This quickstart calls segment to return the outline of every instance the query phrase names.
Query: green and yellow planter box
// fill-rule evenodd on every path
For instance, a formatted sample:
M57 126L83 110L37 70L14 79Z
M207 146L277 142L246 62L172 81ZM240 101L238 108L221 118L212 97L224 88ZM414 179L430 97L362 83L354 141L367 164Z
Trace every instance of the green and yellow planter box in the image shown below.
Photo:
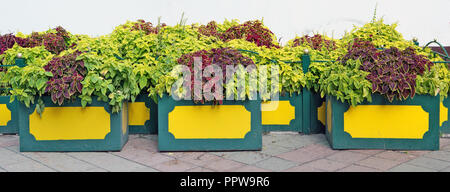
M325 133L326 115L326 98L322 98L319 93L313 92L312 91L311 102L311 117L310 123L311 127L310 128L310 133L314 134L321 133Z
M368 103L367 101L354 107L347 103L343 103L335 97L327 96L327 110L326 135L330 144L333 149L383 149L406 150L439 150L439 96L416 95L413 99L409 98L403 101L394 100L391 104L387 99L375 93L372 97L372 102Z
M158 100L158 147L159 151L218 151L241 150L261 150L262 146L261 104L260 100L230 101L224 100L222 105L212 105L211 103L197 104L192 101L186 100L175 101L171 96L165 95Z
M145 94L143 94L138 96L134 102L128 102L129 130L129 134L157 134L157 112L158 114L157 108L157 104L150 98Z
M317 133L323 133L325 126L325 99L320 97L320 94L305 92L300 94L295 93L291 95L287 94L279 97L278 101L272 101L262 102L261 107L263 131L265 132L276 131L288 131L301 132L306 134ZM303 94L311 94L311 96L304 99Z
M0 96L0 134L17 134L18 132L18 105L17 100L14 100L11 104L10 101L10 96Z
M46 151L50 152L57 151L120 151L128 140L128 120L127 103L124 101L123 110L118 113L111 113L110 106L108 103L97 101L97 97L92 99L92 104L88 104L85 108L81 108L81 101L78 99L71 103L64 104L61 106L53 104L48 96L43 96L45 107L44 112L40 115L36 112L34 104L28 109L23 103L19 103L19 125L20 151L24 152L33 151Z
M264 132L277 131L289 131L302 132L302 95L296 93L289 95L279 96L279 101L267 101L261 103L261 111L262 127Z
M441 133L446 134L450 134L450 115L449 111L450 105L450 99L448 96L440 105L440 129Z

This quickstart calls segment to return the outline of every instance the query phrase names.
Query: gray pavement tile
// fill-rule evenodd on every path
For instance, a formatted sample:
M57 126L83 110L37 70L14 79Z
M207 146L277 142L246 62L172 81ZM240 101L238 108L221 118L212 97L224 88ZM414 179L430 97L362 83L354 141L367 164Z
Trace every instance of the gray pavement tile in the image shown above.
M89 163L101 168L105 169L109 171L118 172L124 172L141 168L145 168L147 167L140 164L134 162L114 155L109 153L95 152L86 152L80 153L76 152L78 153L69 153L67 154L78 159Z
M107 170L100 168L92 168L94 169L89 169L85 171L82 172L109 172Z
M390 172L436 172L436 170L426 168L413 165L406 163L402 163L404 164L401 164L388 170Z
M301 135L297 136L293 136L277 142L272 144L276 145L291 149L296 149L318 142L317 140L312 137Z
M298 135L298 133L294 134L284 134L273 132L270 133L265 135L263 135L263 145L268 145L275 144L279 142L293 138L297 135Z
M129 171L132 172L159 172L159 171L153 168L149 167L145 167L143 168L139 168L131 170Z
M209 169L201 167L197 167L190 169L186 170L186 172L214 172L214 170Z
M172 160L160 163L153 166L151 167L159 171L168 172L183 172L198 166L195 165L178 159L173 159L175 160Z
M308 163L303 164L306 166L308 166L317 169L330 172L333 172L348 166L351 164L347 163L339 162L326 159L319 159Z
M230 159L235 161L247 164L253 164L266 159L270 158L272 156L258 152L241 152L239 153L235 153L225 157L226 159Z
M380 170L385 171L400 164L401 162L375 157L369 157L369 158L356 162L355 163L355 164Z
M349 163L353 163L364 159L368 158L370 155L362 153L353 152L349 151L340 151L338 152L326 157L327 159L339 162Z
M301 166L296 166L285 170L282 172L323 172L325 171L309 166L311 165L299 165Z
M391 160L401 162L403 162L416 158L416 156L409 154L396 151L386 151L379 153L374 156L377 157Z
M32 160L25 160L17 163L11 164L9 164L1 167L4 169L9 172L54 172L56 171L44 165Z
M450 145L446 145L446 146L440 148L440 151L445 151L450 152Z
M270 170L268 170L261 168L251 165L247 165L240 167L231 171L235 172L270 172Z
M245 164L231 160L222 158L222 159L215 160L210 162L203 166L204 167L215 171L224 172L232 171L236 169L245 165Z
M450 166L440 171L441 172L450 172Z
M337 171L338 172L380 172L380 170L376 169L363 166L355 165L351 165L349 166L344 168Z
M193 152L189 154L189 155L182 158L179 160L182 160L198 166L203 166L209 163L210 162L221 159L223 158L213 154L202 152Z
M441 151L410 152L377 150L349 150L339 151L331 150L324 134L303 135L296 133L284 133L276 132L263 135L263 148L260 152L250 151L208 152L193 152L159 153L156 146L157 135L130 135L130 141L121 152L54 153L36 152L29 152L23 153L19 152L18 135L0 135L0 172L11 171L81 171L92 172L123 171L144 172L167 171L186 171L195 172L228 171L248 172L259 171L345 171L349 172L362 171L374 171L411 172L415 171L424 172L439 171L450 172L450 145L444 145L441 138ZM307 155L309 161L299 161ZM277 155L284 158L273 157ZM357 163L349 166L350 163ZM298 164L304 162L307 164Z
M446 151L434 151L429 153L428 153L423 156L426 157L427 157L440 160L450 162L450 152Z
M269 155L274 156L291 151L294 149L289 149L281 146L275 145L265 145L267 146L262 146L261 154L262 153Z
M216 155L220 157L226 158L233 155L234 154L238 154L242 151L224 151L222 152L210 152L210 154L212 154Z
M12 151L5 148L0 148L0 167L4 167L11 164L15 164L27 161L31 160L30 159L18 153Z
M297 165L297 163L279 158L275 157L271 157L271 158L261 161L255 164L255 166L265 169L280 172L278 171L283 171Z
M79 160L64 153L54 153L36 152L33 152L29 153L22 153L23 155L28 157L58 171L69 172L75 172L86 171L91 169L98 168L98 167L86 162Z
M450 166L450 162L443 161L426 157L419 157L417 158L407 162L409 164L410 164L427 168L435 170L440 170L444 169L449 166Z

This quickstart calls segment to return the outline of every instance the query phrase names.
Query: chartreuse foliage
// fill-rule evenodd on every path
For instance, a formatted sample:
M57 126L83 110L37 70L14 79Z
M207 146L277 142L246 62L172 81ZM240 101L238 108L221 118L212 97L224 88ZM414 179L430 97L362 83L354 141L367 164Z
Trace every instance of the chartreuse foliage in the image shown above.
M317 34L311 37L307 35L301 37L297 37L289 41L287 47L291 47L292 50L297 53L296 55L299 59L302 53L303 54L305 50L308 50L310 56L312 61L309 67L309 71L305 75L305 87L313 90L318 92L320 88L319 79L323 73L328 73L328 67L334 64L333 62L343 55L347 53L347 47L341 40L337 39L333 39L328 37L324 35Z
M28 107L35 102L36 96L44 96L47 80L53 76L51 72L47 72L43 67L53 58L53 54L46 50L45 47L41 46L30 48L24 48L16 45L12 48L7 50L4 54L0 56L5 58L5 63L9 65L14 65L17 54L20 52L28 65L22 68L16 66L8 67L7 73L5 75L3 80L9 82L12 89L10 92L15 97L11 97L11 102L16 98ZM40 113L43 109L43 103L41 99L37 104L37 109Z
M29 66L23 68L15 67L8 67L7 72L0 75L2 82L10 82L12 90L9 92L28 106L37 100L38 112L42 112L43 104L39 97L45 95L54 96L54 102L60 104L80 97L83 106L92 101L93 96L110 104L115 112L119 111L124 100L134 100L138 94L147 94L155 100L166 93L170 94L172 86L178 78L170 74L175 65L186 64L178 59L202 53L209 58L217 57L226 61L233 58L247 58L259 68L268 67L267 77L271 77L272 69L268 66L274 64L279 67L279 86L272 87L271 80L258 79L258 86L266 84L271 91L283 94L300 93L302 86L320 92L322 96L329 94L355 105L365 100L371 100L371 93L380 91L390 99L396 97L404 100L407 94L413 96L413 88L416 94L441 94L442 98L446 97L450 83L450 74L445 64L430 64L429 61L443 61L432 53L430 49L423 49L404 39L400 33L395 30L397 24L387 25L380 19L355 28L341 39L333 39L323 35L297 37L288 42L287 46L280 46L274 34L260 21L249 21L241 23L237 20L225 21L221 23L211 22L206 25L185 25L183 19L178 25L168 26L159 23L155 25L144 20L130 21L116 27L110 34L93 38L83 35L72 35L61 27L27 35L19 33L14 36L3 36L1 41L4 45L0 59L4 65L13 65L17 54L21 53ZM304 74L300 60L306 49L312 60L308 72ZM355 50L353 45L368 42L373 45L372 52L365 49ZM264 101L270 98L270 94L261 95ZM396 58L401 58L401 64L395 62ZM404 71L398 71L396 67L402 66ZM247 96L251 90L246 89Z

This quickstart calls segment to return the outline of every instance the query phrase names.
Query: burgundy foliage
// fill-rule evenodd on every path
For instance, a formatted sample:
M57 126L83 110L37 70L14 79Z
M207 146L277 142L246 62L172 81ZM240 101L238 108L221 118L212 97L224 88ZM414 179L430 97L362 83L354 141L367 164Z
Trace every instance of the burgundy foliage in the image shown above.
M360 59L362 64L360 69L370 73L366 78L372 82L372 93L376 92L386 96L390 102L396 98L401 99L406 99L409 97L413 98L415 94L416 76L422 74L434 64L425 57L426 56L417 55L414 49L410 47L403 50L394 47L382 50L377 50L371 42L355 40L353 44L349 49L348 53L340 60L345 61L349 59Z
M52 101L56 104L62 105L65 99L74 99L77 94L81 94L82 89L82 85L81 83L86 75L87 71L82 60L77 61L76 58L82 53L78 51L71 54L59 57L55 57L43 68L47 71L51 72L54 76L47 82L47 86L44 93L50 93Z
M164 23L161 24L161 26L156 26L155 28L151 22L147 22L144 20L140 19L136 21L138 22L136 23L135 23L131 30L134 31L139 31L137 30L144 31L147 35L152 34L158 34L161 28L166 26L166 24Z
M203 50L192 53L186 54L182 56L178 59L178 63L184 65L188 66L191 71L191 91L194 90L194 57L200 57L202 62L201 71L203 71L207 67L213 64L217 65L222 71L223 83L226 83L226 67L229 65L234 66L241 65L244 67L255 63L248 57L243 56L239 51L231 48L218 48L216 49L212 49L208 51L207 50ZM215 74L213 77L202 77L202 85L204 85L208 82L215 82L218 80ZM192 94L198 95L198 98L203 98L200 93L195 93L192 91ZM215 87L212 87L211 92L215 92ZM219 103L223 103L220 100Z
M260 21L256 20L257 21L248 21L242 24L231 27L224 32L217 32L217 25L215 21L212 21L205 26L199 26L199 33L206 36L214 36L219 38L223 41L227 41L235 39L241 39L243 38L250 42L254 43L258 46L265 46L269 48L273 47L278 48L280 47L273 43L273 38L272 40L273 33L268 29L264 27Z
M334 41L328 40L325 39L322 35L318 34L315 35L311 37L307 35L304 36L296 39L294 40L293 45L294 47L299 46L306 43L312 48L315 50L321 50L324 45L326 49L330 50L334 50L336 49L336 45Z

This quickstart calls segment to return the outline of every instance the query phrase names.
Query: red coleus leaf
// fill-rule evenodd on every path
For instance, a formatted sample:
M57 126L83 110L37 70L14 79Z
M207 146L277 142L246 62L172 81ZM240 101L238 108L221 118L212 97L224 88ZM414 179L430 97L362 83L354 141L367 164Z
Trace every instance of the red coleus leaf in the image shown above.
M417 55L413 48L408 48L402 51L394 47L383 50L377 50L371 42L367 41L362 41L355 39L353 43L349 48L347 54L338 60L344 61L342 63L350 59L354 60L359 59L362 64L360 69L369 72L370 74L366 76L366 79L372 82L372 91L373 93L377 92L387 97L391 101L396 97L400 99L406 99L408 96L413 97L415 96L415 80L417 75L422 75L425 70L434 64L422 55Z
M217 25L215 21L209 22L206 26L204 25L200 26L198 30L200 34L207 36L214 36L224 41L229 41L235 39L244 39L254 43L258 46L265 46L270 48L272 47L279 48L279 46L273 43L273 38L272 40L273 32L263 26L261 22L256 20L257 21L248 21L242 24L231 27L224 32L217 32Z
M239 64L243 65L245 67L255 63L249 58L244 56L237 50L230 48L216 48L218 49L205 50L201 50L196 52L183 55L178 59L178 63L184 65L188 66L191 71L192 76L191 77L191 89L194 88L194 84L201 88L200 83L203 85L210 81L217 81L216 76L212 77L203 77L202 73L205 68L213 64L219 66L222 70L223 84L226 80L226 66L230 65L235 66ZM204 102L205 98L202 97L202 92L194 89L192 92L195 100ZM202 58L202 65L200 69L194 70L195 66L193 65L194 57ZM196 76L201 77L201 82L194 81L195 71L199 74ZM211 91L215 92L216 87L211 87ZM198 98L203 98L200 100Z
M43 68L47 71L52 72L53 76L47 83L47 86L44 93L51 93L53 103L62 104L65 99L71 99L77 91L81 94L82 87L81 82L84 78L85 73L86 75L86 70L82 62L77 62L76 59L82 52L76 51L77 52L63 56L54 58Z

